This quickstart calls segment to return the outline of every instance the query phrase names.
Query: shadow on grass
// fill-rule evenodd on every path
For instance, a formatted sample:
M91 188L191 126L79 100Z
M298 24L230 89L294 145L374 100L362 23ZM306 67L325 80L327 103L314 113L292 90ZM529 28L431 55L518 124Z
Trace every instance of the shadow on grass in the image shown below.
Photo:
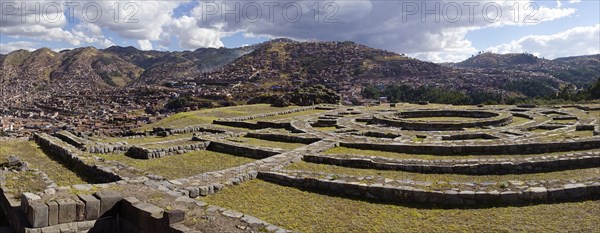
M52 153L47 149L40 146L36 144L36 145L49 159L54 161L58 163L63 167L68 170L74 173L74 174L85 182L90 184L94 184L101 183L98 177L95 176L91 174L84 170L78 169L77 168L73 161L70 161L64 158L57 156ZM43 166L43 164L41 164L37 166Z

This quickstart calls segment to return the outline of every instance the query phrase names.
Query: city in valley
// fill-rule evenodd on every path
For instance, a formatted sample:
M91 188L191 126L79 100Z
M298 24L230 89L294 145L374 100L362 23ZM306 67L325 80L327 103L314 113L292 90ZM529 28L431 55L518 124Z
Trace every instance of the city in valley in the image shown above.
M591 1L515 2L384 1L320 2L140 2L80 2L23 1L3 3L0 51L0 232L31 233L59 232L132 233L205 232L596 232L600 227L600 45L600 3Z

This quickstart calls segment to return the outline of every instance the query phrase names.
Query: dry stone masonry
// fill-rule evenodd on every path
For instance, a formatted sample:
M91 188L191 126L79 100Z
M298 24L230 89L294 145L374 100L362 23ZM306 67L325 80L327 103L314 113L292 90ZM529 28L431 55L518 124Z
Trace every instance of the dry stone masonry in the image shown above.
M197 232L201 230L184 224L188 215L202 213L205 218L220 218L219 223L234 224L232 229L249 229L255 232L290 232L244 213L211 205L202 201L207 195L217 195L225 189L234 189L242 183L257 179L310 192L402 205L418 203L428 208L515 206L600 199L600 115L597 106L442 106L429 104L415 105L398 103L391 105L352 107L323 105L292 108L281 111L249 116L219 119L209 124L190 125L182 128L157 127L150 131L126 134L105 141L74 131L60 131L53 134L37 133L32 138L42 150L85 179L89 183L59 187L46 175L16 158L1 164L3 169L31 172L44 177L43 191L30 191L15 195L15 190L0 190L1 217L5 217L18 232ZM138 164L168 161L184 154L197 153L202 150L218 152L229 156L252 158L244 164L220 168L192 175L158 175ZM300 116L292 113L320 109ZM275 116L274 120L260 119Z

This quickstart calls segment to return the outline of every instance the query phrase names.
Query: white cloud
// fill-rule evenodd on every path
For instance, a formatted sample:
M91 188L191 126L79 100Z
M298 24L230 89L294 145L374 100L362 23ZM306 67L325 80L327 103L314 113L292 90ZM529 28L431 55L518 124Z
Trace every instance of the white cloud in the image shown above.
M223 43L221 42L220 38L228 34L220 32L218 28L213 27L209 28L202 28L198 27L198 23L196 19L188 16L183 16L178 19L174 21L171 29L174 34L177 35L179 42L179 46L186 49L194 49L202 47L210 47L214 48L223 47Z
M152 43L148 40L138 40L137 42L140 49L143 50L152 50L153 48Z
M286 37L298 40L328 41L333 40L351 40L374 47L407 54L433 61L465 58L477 51L466 37L468 32L488 27L521 26L533 25L574 15L575 9L558 7L540 6L529 22L524 21L526 17L532 15L532 8L525 9L527 3L538 4L534 0L524 1L520 0L504 1L475 0L467 3L476 3L472 12L466 2L449 0L417 0L413 1L337 0L329 1L331 4L306 0L299 0L291 2L267 2L263 1L251 2L242 1L198 2L197 6L179 17L175 17L174 12L178 7L189 2L173 1L108 1L92 2L99 5L103 13L101 20L94 22L83 17L82 11L83 5L90 3L81 1L76 9L75 14L80 23L67 30L66 16L54 23L29 21L22 23L19 17L10 17L9 23L3 23L0 29L1 34L12 37L41 40L64 41L74 46L81 46L92 43L101 47L106 47L115 44L104 33L115 33L115 41L122 39L132 39L138 42L139 47L166 48L176 42L182 49L195 49L201 47L223 47L221 38L236 33L268 38ZM238 10L239 21L234 16L223 11L225 7ZM217 6L221 10L216 12L207 12L207 5ZM437 9L438 15L425 14L425 9ZM253 13L256 9L248 6L253 4L260 7L260 16ZM302 15L296 15L295 8L290 5L298 6ZM415 12L410 11L409 5L417 8ZM483 10L486 5L490 9L486 14ZM461 10L459 15L455 10L456 5ZM124 22L125 17L129 17L129 22ZM500 15L493 10L501 10ZM514 11L516 5L519 10ZM176 38L177 42L170 40ZM117 13L119 18L115 19Z
M192 10L191 17L203 22L199 26L203 28L218 28L220 33L242 32L248 34L269 38L278 37L286 37L303 40L349 40L375 47L397 52L410 54L428 60L465 58L477 51L465 37L468 32L488 27L521 26L533 25L570 16L576 11L571 8L554 8L546 6L539 6L533 1L499 1L493 2L482 0L468 2L476 4L470 12L467 2L446 0L394 1L373 1L367 0L345 1L332 1L333 7L326 8L323 3L319 7L319 15L315 18L315 1L294 1L302 10L302 17L297 20L292 20L295 15L295 8L289 8L286 19L285 3L281 3L272 9L275 14L270 14L268 8L262 6L262 16L257 20L248 21L256 15L243 16L237 22L233 16L224 14L223 8L236 9L235 2L227 1L211 3L222 10L214 12L207 11L207 7L200 5ZM426 9L437 11L437 15L427 14ZM328 15L333 15L328 24L324 22ZM537 11L533 15L533 6L538 6ZM245 9L243 3L236 8ZM257 2L260 6L266 2ZM489 9L486 14L482 9ZM413 12L410 7L415 7Z
M576 55L596 54L600 53L600 23L594 26L584 27L576 27L556 34L546 35L529 35L505 44L491 47L485 50L497 53L517 53L528 52L538 56L553 59L553 58Z
M573 3L571 4L575 3L579 3L582 1L580 0L570 0L569 3Z
M15 50L23 49L31 51L34 50L34 46L38 45L36 43L23 41L18 41L20 42L12 42L1 44L0 45L0 54L7 54Z

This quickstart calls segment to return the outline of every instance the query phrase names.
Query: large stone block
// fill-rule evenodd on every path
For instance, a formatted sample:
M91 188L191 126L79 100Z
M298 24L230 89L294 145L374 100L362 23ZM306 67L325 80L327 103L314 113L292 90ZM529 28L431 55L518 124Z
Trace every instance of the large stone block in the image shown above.
M185 212L181 210L172 210L170 211L165 211L163 214L163 222L164 220L166 224L169 225L184 221L185 217Z
M35 194L26 192L21 195L21 207L24 213L27 213L29 204L33 202L33 201L40 200L41 198L41 197Z
M132 223L135 226L139 227L142 232L154 233L155 232L157 233L162 232L164 225L161 220L162 219L164 210L152 204L148 203L138 203L133 206L137 209L137 213L139 216L139 221Z
M47 201L48 209L48 225L50 226L57 225L58 223L58 203L55 201L49 201L48 203Z
M563 187L568 197L572 199L579 199L583 198L587 196L587 187L583 184L567 184Z
M103 191L95 193L94 196L98 198L100 201L100 211L99 215L102 216L106 215L106 214L110 215L114 214L114 210L119 207L116 207L121 200L123 199L120 193L115 191L107 190L108 191Z
M139 203L138 199L134 197L127 197L122 200L122 204L120 206L120 217L133 224L134 223L139 222L139 215L137 209L134 205Z
M84 220L94 220L98 218L99 218L100 204L100 200L91 195L81 194L83 195L78 195L79 199L85 204L85 207Z
M70 199L60 199L56 201L58 203L59 211L58 220L59 224L75 222L76 220L76 203L74 200Z
M39 228L48 226L48 207L46 204L39 200L35 201L33 201L28 205L27 210L27 219L31 227L35 228Z
M76 206L76 221L84 221L85 219L85 203L80 200L75 200Z

